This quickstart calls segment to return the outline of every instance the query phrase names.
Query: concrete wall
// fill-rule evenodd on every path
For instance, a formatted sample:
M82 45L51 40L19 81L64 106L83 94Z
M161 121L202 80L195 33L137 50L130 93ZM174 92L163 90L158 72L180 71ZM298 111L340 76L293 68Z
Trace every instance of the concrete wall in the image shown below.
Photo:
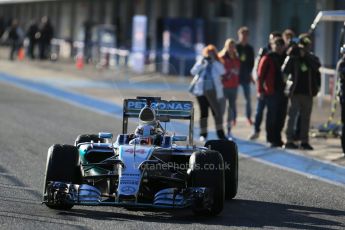
M74 23L73 23L75 28L73 32L73 36L74 40L83 41L84 33L84 29L83 29L85 21L90 18L89 10L90 5L90 1L76 1L75 6L75 16ZM97 14L93 12L93 14L91 18L92 20L96 20L98 15Z
M271 0L262 0L258 6L257 10L256 25L256 29L255 33L252 33L252 41L254 37L254 45L256 48L256 50L260 47L267 44L268 40L269 33L271 32L271 18L272 6L270 3Z
M62 9L60 10L64 16L60 18L60 23L59 32L56 36L60 38L67 39L72 38L72 29L71 24L72 26L72 20L73 6L72 2L63 2L60 7Z
M237 39L237 29L244 24L250 28L250 42L254 45L256 52L262 46L266 44L269 32L273 30L282 30L286 28L293 28L299 33L307 30L318 10L336 8L335 0L281 0L96 0L61 0L63 1L25 3L17 4L0 4L0 15L9 18L20 18L24 27L26 27L30 19L37 19L44 15L49 15L56 31L56 37L76 40L81 39L83 32L83 24L87 18L97 23L114 23L117 27L119 44L128 47L131 43L132 16L138 14L148 15L148 23L149 47L155 48L156 42L157 20L162 17L185 17L190 18L197 17L202 18L217 28L211 28L218 34L206 37L208 43L215 43L221 49L223 39L230 37ZM329 46L330 40L326 37L321 43L317 43L317 48L325 44L327 48L318 48L318 52L326 54L333 51ZM330 28L321 28L320 34L330 34L335 31ZM328 59L326 58L324 63L328 63ZM211 30L207 30L207 36Z

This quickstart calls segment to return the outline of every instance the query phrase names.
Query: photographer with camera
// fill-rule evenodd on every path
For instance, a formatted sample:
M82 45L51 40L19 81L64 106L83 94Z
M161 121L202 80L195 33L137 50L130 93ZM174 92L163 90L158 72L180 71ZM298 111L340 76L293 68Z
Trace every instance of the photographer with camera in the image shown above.
M311 44L311 40L308 34L300 34L298 44L291 47L282 67L282 72L288 76L288 81L286 85L286 92L290 98L290 106L288 114L288 120L286 133L287 137L287 143L285 144L285 148L290 149L296 149L298 148L306 150L313 150L313 147L309 143L309 135L308 135L313 102L313 97L316 96L320 88L321 80L319 69L321 65L319 60L315 55L310 52ZM297 122L298 116L299 115L301 120L300 129L300 137L301 142L299 146L294 143L294 128Z
M214 45L207 45L203 50L203 58L195 63L191 70L191 74L195 76L194 77L190 85L189 90L196 98L198 102L200 109L200 141L206 141L207 137L207 124L209 108L211 108L212 113L215 119L217 135L219 139L226 139L226 137L223 128L223 117L225 106L223 87L221 80L221 76L226 73L225 71L222 59L218 55L218 51Z

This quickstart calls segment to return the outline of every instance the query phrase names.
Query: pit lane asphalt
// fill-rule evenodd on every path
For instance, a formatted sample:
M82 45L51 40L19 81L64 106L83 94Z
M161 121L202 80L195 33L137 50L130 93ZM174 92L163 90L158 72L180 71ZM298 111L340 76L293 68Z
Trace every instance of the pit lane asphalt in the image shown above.
M51 210L40 204L47 148L54 143L63 143L72 144L76 136L81 133L94 133L100 131L115 132L121 129L121 121L113 117L102 115L54 100L48 97L26 91L1 83L0 88L0 229L144 229L173 229L192 228L199 229L240 228L277 228L312 229L345 229L345 192L344 188L259 163L248 158L240 158L239 191L235 200L226 202L224 211L220 216L212 218L196 217L188 210L171 212L146 210L130 211L122 208L108 207L76 207L69 211L59 211Z

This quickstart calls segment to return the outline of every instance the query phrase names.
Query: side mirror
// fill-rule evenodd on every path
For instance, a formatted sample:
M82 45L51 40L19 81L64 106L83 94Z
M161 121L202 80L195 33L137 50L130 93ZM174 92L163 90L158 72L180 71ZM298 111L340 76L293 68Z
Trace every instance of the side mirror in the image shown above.
M172 138L173 142L176 141L187 141L187 136L173 136Z
M112 139L113 138L113 134L111 133L101 132L98 134L99 138L108 139Z

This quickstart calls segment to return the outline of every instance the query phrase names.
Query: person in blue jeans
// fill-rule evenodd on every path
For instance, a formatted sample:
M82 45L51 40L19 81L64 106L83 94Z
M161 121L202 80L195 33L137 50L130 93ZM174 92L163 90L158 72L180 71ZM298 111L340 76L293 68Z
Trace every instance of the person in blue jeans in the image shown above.
M260 127L262 122L264 110L266 106L265 100L261 97L258 96L257 99L256 110L254 124L254 130L252 134L249 137L250 140L254 140L258 138L259 138L260 131L261 131Z
M225 69L225 74L222 75L222 82L224 90L224 94L225 98L228 102L227 121L227 135L228 139L234 139L231 131L232 127L236 125L237 112L236 105L237 94L237 90L239 83L239 77L238 77L240 66L240 61L237 54L236 49L236 43L234 39L227 39L223 48L219 55L223 60Z
M236 48L238 55L240 59L240 63L239 82L241 87L242 87L246 103L246 115L248 123L251 125L253 124L251 117L252 113L251 100L251 83L255 83L252 77L252 72L254 65L254 50L252 46L248 43L249 31L248 27L241 27L238 31L238 42Z

